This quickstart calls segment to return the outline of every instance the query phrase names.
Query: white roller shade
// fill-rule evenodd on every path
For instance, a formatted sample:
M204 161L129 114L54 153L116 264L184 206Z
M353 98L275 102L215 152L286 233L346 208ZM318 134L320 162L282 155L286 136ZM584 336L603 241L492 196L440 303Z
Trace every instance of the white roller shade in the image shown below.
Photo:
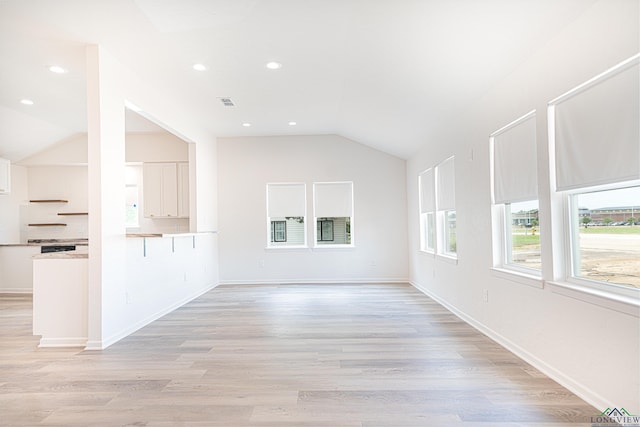
M455 210L455 180L454 157L450 157L441 163L436 167L436 186L437 206L437 210L441 211L448 210Z
M305 217L305 212L306 201L305 194L305 183L276 183L274 184L267 184L267 215L272 218L291 217Z
M640 178L640 70L637 59L630 64L620 67L621 71L615 69L595 79L582 89L574 90L557 102L551 102L555 107L555 131L556 177L558 191L626 181Z
M538 199L537 184L536 122L535 115L530 116L499 133L493 136L494 168L494 202L498 204L534 200Z
M341 182L337 183L314 183L314 208L316 217L351 217L353 213L353 184L350 182Z
M420 205L420 212L423 213L431 212L435 211L435 202L434 193L435 189L434 180L434 174L433 167L419 174L419 183Z

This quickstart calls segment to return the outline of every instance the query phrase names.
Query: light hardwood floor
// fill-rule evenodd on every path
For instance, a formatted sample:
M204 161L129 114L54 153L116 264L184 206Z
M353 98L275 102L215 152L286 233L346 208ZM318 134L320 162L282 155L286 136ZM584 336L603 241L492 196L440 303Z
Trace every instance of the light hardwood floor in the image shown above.
M38 338L31 336L31 299L23 296L0 296L0 426L185 426L358 427L447 426L481 427L590 426L589 419L600 412L460 320L408 284L351 285L322 285L244 286L221 286L103 351L36 349Z

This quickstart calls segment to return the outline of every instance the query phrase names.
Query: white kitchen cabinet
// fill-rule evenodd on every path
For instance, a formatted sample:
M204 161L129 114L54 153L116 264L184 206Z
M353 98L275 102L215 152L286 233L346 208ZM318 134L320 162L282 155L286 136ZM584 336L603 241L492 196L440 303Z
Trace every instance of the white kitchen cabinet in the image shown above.
M189 203L188 194L189 183L188 178L188 163L145 163L143 166L143 186L144 216L148 218L167 218L188 217L189 213L188 207Z
M189 163L178 163L178 216L185 218L189 217Z
M9 160L0 158L0 194L6 194L10 193L11 185L11 164Z

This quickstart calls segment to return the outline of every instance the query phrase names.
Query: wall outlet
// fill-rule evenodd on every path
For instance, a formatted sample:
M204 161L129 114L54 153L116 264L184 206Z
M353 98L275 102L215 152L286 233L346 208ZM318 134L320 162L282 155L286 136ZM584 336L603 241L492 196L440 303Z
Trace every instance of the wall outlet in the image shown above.
M488 289L484 289L483 292L483 301L486 303L490 302L489 301L489 293Z
M260 268L264 268L265 266L265 261L263 260L259 260L258 263L258 267Z
M185 282L188 281L188 273L186 272L184 272L184 276L183 279Z
M125 296L126 300L126 304L131 304L132 302L132 298L130 293L128 292L126 292Z

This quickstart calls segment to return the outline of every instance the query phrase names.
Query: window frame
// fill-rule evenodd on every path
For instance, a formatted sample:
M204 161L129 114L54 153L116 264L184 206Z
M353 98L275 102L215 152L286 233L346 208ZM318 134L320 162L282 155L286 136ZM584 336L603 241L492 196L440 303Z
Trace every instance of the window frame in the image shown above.
M434 184L435 190L434 194L435 200L435 224L436 228L435 237L435 254L439 259L456 264L458 263L457 226L457 212L455 200L455 156L452 155L438 163L434 168ZM453 191L453 209L445 209L449 206L441 206L441 202L444 196L441 195L443 177L442 168L451 160L452 174L454 176L448 177L453 179L451 191ZM456 252L449 251L448 244L448 235L449 227L448 216L451 211L456 215L456 226L455 230L456 242Z
M266 209L265 213L266 219L266 249L282 250L301 249L308 249L307 228L307 186L305 182L267 182L265 186ZM302 217L294 212L290 215L275 216L271 217L269 207L269 190L270 186L302 186L304 208ZM303 244L286 244L289 240L290 234L286 223L288 218L302 218L303 230L302 234L303 240ZM274 240L274 222L285 222L285 241L282 242Z
M640 289L629 285L602 281L585 277L579 275L580 266L579 265L580 252L579 235L580 226L579 213L579 207L576 201L577 195L603 191L607 191L640 186L640 181L631 181L627 182L584 188L565 192L564 196L565 200L564 206L565 222L567 229L565 233L566 246L568 250L565 251L565 263L564 280L565 282L603 292L607 292L624 296L635 297L640 297Z
M534 195L532 191L525 191L521 186L515 194L512 187L508 200L502 200L496 193L497 166L496 161L496 139L530 120L534 120L534 125L537 126L537 110L533 109L489 135L490 167L491 211L493 260L491 269L495 275L516 282L540 288L543 288L542 268L534 268L513 262L512 219L511 205L515 203L536 201L538 205L538 211L540 216L540 198L538 190L536 199L529 198ZM535 139L535 150L537 153L538 136L536 131ZM541 265L542 263L542 245L541 247Z
M355 216L355 202L354 200L355 186L353 181L323 181L321 182L313 182L312 186L313 192L313 220L314 224L313 229L313 249L318 249L322 250L331 249L355 248L354 232ZM331 185L333 184L349 184L350 188L350 216L327 215L317 216L317 187L323 185ZM327 240L318 240L318 222L321 220L332 220L336 218L346 218L345 230L349 230L349 235L350 243L344 243L332 244ZM335 228L332 227L334 240L335 242Z
M590 89L633 66L640 64L640 54L637 54L548 102L547 111L552 217L557 220L551 223L552 239L555 235L552 269L552 279L545 282L552 292L632 315L640 318L640 288L594 280L576 276L574 272L573 251L579 248L576 237L580 225L573 226L579 216L579 206L573 206L576 194L587 193L639 185L640 180L636 177L630 179L622 177L617 181L596 179L589 177L582 183L560 184L557 174L558 162L558 155L556 151L558 127L556 123L556 108L565 101Z
M436 251L437 239L435 200L435 168L431 167L424 170L418 174L418 210L420 237L419 246L419 251L431 255L435 255ZM429 184L429 191L425 191L424 185ZM430 178L427 182L423 181L423 177ZM427 196L432 200L424 200ZM426 204L430 209L425 209Z

